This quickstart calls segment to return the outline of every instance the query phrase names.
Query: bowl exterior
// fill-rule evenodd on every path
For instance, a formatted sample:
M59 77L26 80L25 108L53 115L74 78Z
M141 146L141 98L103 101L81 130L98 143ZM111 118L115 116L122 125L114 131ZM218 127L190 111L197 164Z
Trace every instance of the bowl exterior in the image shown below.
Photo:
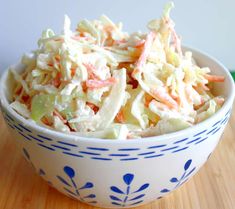
M122 143L112 143L112 140L95 141L93 140L70 140L59 135L54 135L44 132L40 132L32 128L28 127L15 117L6 109L2 107L3 116L15 141L19 146L24 156L40 176L56 189L70 197L86 203L105 208L133 207L142 204L155 200L174 190L180 186L196 173L200 167L204 164L217 144L224 130L226 124L230 116L232 104L215 116L215 121L206 123L206 125L184 131L184 134L176 135L166 140L147 140L141 139L134 142L125 141Z

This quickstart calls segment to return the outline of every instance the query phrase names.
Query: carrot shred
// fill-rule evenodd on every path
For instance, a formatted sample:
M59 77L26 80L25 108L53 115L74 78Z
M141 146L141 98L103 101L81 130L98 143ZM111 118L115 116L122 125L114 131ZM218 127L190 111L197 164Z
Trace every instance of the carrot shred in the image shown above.
M79 41L84 40L88 40L88 37L86 37L79 35L74 35L76 36L71 36L71 39Z
M52 126L52 122L51 122L44 116L41 120L45 125Z
M82 88L84 92L87 92L87 88L88 89L85 81L81 83Z
M27 104L29 103L30 97L29 95L23 95L21 98L24 103Z
M73 77L74 76L76 72L76 68L74 67L72 67L71 70L71 76Z
M132 85L132 89L136 89L137 88L139 84L138 81L132 78L131 78L129 82L128 80L128 84Z
M117 114L115 118L116 122L121 123L125 123L125 118L124 114L122 110L120 110Z
M57 54L55 57L55 60L58 62L60 62L60 55Z
M56 109L53 111L53 115L59 117L61 121L65 124L67 123L67 120L65 119L64 118Z
M95 79L100 80L100 79L94 72L96 71L95 66L90 63L86 63L82 64L86 67L88 74L88 75L90 79Z
M94 104L90 102L86 102L86 106L87 104L95 113L96 115L97 111L98 113L99 107Z
M210 82L224 82L225 78L224 76L212 75L207 74L203 76Z
M147 59L147 57L151 48L152 44L152 41L153 43L155 37L155 33L154 32L150 32L147 36L144 44L143 50L136 64L137 69L138 69L143 66Z
M60 86L61 82L61 73L59 72L55 75L57 76L53 79L52 84L57 88Z
M22 85L17 91L15 91L16 96L17 95L20 95L23 89Z
M144 102L145 107L147 107L148 108L150 103L154 98L150 95L149 94L145 94L144 98L145 96L145 104Z
M140 48L144 46L145 42L145 40L140 40L136 42L135 47L136 48Z
M53 67L55 65L51 62L50 61L47 65L50 67Z
M105 80L93 80L91 79L86 81L86 84L87 88L92 89L96 89L112 85L116 82L116 79L113 77L111 77Z
M158 100L159 98L159 100L170 108L172 108L177 109L178 105L176 101L167 93L165 89L161 87L162 88L152 89L150 90L153 95L157 97Z

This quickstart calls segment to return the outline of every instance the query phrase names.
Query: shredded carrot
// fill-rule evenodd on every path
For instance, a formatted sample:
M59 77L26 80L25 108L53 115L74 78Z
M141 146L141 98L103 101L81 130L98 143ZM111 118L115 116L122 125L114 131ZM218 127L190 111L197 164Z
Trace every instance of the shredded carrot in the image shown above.
M87 92L87 88L88 89L85 81L81 83L83 91L83 92Z
M47 117L44 116L41 120L45 125L52 126L52 122L49 121Z
M145 41L144 44L143 49L138 60L137 59L136 67L133 71L132 74L133 78L139 71L140 73L140 68L144 65L146 61L151 48L153 42L155 37L155 33L154 32L150 32L147 36Z
M16 96L17 95L20 95L23 89L22 85L20 88L15 91Z
M155 33L153 32L151 32L147 35L146 40L144 44L143 50L136 64L137 69L141 68L145 63L147 59L147 57L149 53L153 42L155 37Z
M176 101L169 95L163 87L159 87L155 89L151 89L152 96L153 95L157 98L155 99L159 99L159 100L170 108L172 108L177 109L178 105Z
M97 111L98 113L99 107L94 104L90 102L86 102L86 106L87 104L95 113L96 115Z
M111 77L105 80L93 80L91 79L86 81L86 84L87 88L94 89L96 89L112 85L115 83L116 83L116 79L113 77Z
M55 60L58 62L60 62L60 55L57 54L55 57Z
M57 76L53 79L52 84L57 88L60 86L61 82L61 73L59 72L55 75Z
M76 36L72 36L70 37L74 40L80 41L83 40L87 40L90 38L79 35L74 35Z
M61 121L65 124L67 123L67 120L63 118L63 116L59 113L60 112L55 109L53 112L53 115L59 117Z
M114 44L120 45L118 44L122 44L128 42L124 39L120 40L116 40L115 39Z
M71 132L75 132L77 131L73 128L71 126L67 120L67 123L64 124L67 125Z
M136 89L137 88L139 84L138 81L132 78L131 78L129 82L128 80L128 84L132 85L132 89Z
M207 74L203 76L210 82L224 82L225 78L224 76L212 75Z
M178 99L178 95L175 93L171 92L170 95L174 100L177 100Z
M135 47L136 48L140 48L144 46L145 42L145 40L140 40L136 42Z
M47 65L50 67L53 67L55 65L51 62L50 61Z
M29 95L23 95L21 98L24 103L27 104L29 103L30 97Z
M173 36L173 40L174 46L177 50L180 56L182 56L181 43L181 41L176 32L174 28L173 23L170 19L166 19L166 24L168 25L169 29L171 32Z
M83 64L87 69L88 75L90 79L99 80L101 79L94 73L96 70L95 66L90 63L85 63Z
M207 91L211 90L205 85L207 84L200 84L200 85L203 89L203 90Z
M145 97L145 107L147 107L148 108L150 103L154 98L150 95L149 94L145 94L144 99Z
M154 127L156 124L157 123L151 120L149 120L149 125L150 127Z
M117 114L115 118L115 120L119 123L125 123L125 118L124 114L122 110L120 110Z
M71 70L71 76L73 77L74 76L76 72L76 68L74 67L72 67Z

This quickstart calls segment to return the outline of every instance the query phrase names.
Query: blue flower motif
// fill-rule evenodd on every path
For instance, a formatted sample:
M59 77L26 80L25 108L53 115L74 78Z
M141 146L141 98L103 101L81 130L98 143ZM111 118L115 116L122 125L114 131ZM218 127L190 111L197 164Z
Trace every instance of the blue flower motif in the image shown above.
M93 203L93 204L97 203L95 199L97 195L93 194L83 195L82 196L81 191L93 188L94 187L93 183L89 182L87 182L80 187L78 186L74 180L75 174L76 176L74 169L68 166L66 166L63 168L65 175L66 173L67 178L57 175L58 180L64 185L64 189L68 195L74 199L78 199L81 201L89 203ZM67 180L68 179L70 180Z
M142 185L136 190L132 191L131 186L132 183L134 179L134 174L128 173L123 176L123 181L126 187L121 189L116 186L112 186L111 185L110 190L116 194L110 195L111 202L112 200L111 204L114 205L121 207L128 206L132 206L140 203L144 201L143 200L142 198L146 195L143 193L142 192L150 186L148 185L150 184L146 183Z
M174 177L170 179L170 182L176 185L172 188L174 189L168 190L170 189L165 188L161 190L161 193L167 193L177 188L187 181L189 176L195 171L196 167L193 167L191 170L190 167L192 163L192 160L190 159L185 163L184 168L184 172L180 178Z

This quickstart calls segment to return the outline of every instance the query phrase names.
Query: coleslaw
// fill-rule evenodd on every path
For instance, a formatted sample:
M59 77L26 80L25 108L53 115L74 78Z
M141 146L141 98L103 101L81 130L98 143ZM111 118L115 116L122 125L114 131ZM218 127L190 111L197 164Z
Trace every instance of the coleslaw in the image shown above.
M10 71L15 83L11 107L26 119L31 119L40 125L52 129L73 134L80 136L122 140L134 138L139 138L164 134L184 129L205 120L216 112L224 104L224 98L220 96L214 96L211 90L213 82L224 82L224 77L210 74L210 69L206 67L199 67L194 60L190 51L183 53L181 47L181 41L174 28L174 23L170 17L170 11L175 5L171 2L166 5L161 18L148 22L149 33L136 32L131 34L123 31L121 23L115 24L107 16L103 15L97 20L83 20L78 23L75 31L71 30L69 17L65 14L64 26L61 34L56 34L50 29L44 30L38 42L38 48L30 54L25 54L21 61L25 66L24 72L19 73L12 69Z

